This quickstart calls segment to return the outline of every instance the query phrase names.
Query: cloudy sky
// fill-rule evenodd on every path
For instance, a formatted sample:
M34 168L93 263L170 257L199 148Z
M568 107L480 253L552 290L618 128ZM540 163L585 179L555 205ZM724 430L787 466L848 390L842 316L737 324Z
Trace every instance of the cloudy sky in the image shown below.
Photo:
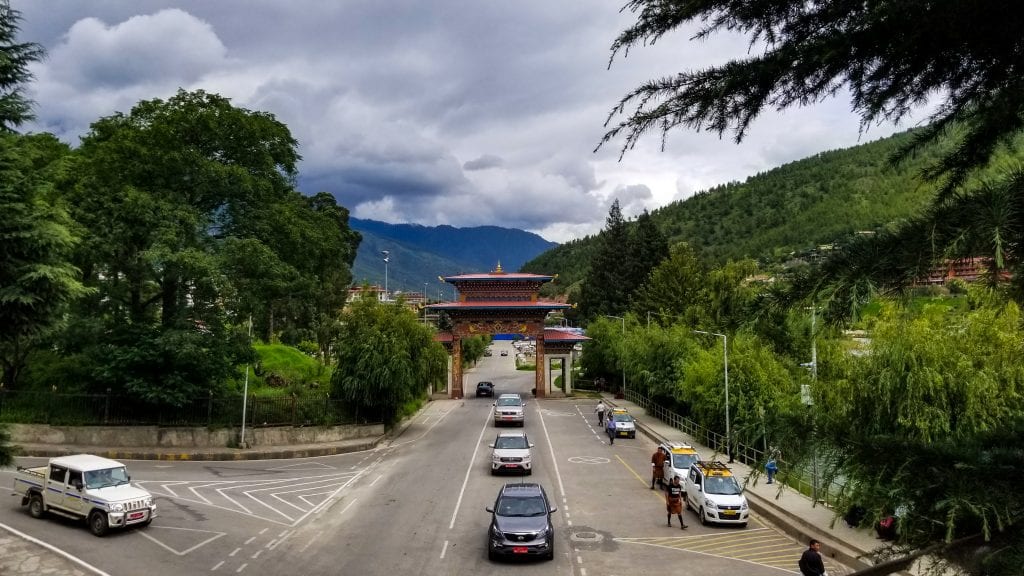
M559 243L601 230L612 200L618 199L627 217L819 152L886 136L898 128L878 125L862 135L848 99L840 98L808 108L762 115L741 146L714 134L676 131L661 151L659 135L653 133L619 161L620 142L593 152L603 133L607 113L626 92L647 80L744 56L747 46L741 38L724 36L695 43L684 30L618 58L608 67L611 43L636 17L619 11L624 1L578 0L541 1L447 0L10 0L22 14L20 40L41 43L48 51L47 59L33 67L32 96L38 121L27 129L52 132L74 146L94 120L118 111L128 112L138 100L169 97L179 89L201 89L228 97L236 106L272 113L288 126L301 145L300 188L305 194L328 190L357 217L400 223L464 226L495 225L526 229Z

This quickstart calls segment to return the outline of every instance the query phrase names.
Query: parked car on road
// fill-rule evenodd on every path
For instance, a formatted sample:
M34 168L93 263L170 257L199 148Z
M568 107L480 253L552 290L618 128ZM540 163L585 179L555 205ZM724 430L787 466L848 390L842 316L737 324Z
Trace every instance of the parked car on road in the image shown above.
M606 419L606 432L610 438L622 437L635 438L636 432L635 424L633 419L625 409L617 408L611 410Z
M493 506L487 507L487 511L492 513L492 519L488 531L488 556L491 561L504 556L511 557L541 557L547 560L554 559L554 533L551 516L558 509L551 505L542 485L533 483L504 484L500 490Z
M665 485L669 484L673 477L679 477L681 485L685 486L685 481L689 472L690 466L699 460L699 456L696 450L691 445L677 442L662 442L659 447L668 455L663 468Z
M508 356L508 352L507 350L503 350L500 352L500 356L504 356L502 357Z
M477 397L485 396L494 397L494 384L489 381L481 381L477 383L476 394Z
M718 523L746 525L749 517L749 508L741 487L729 468L724 463L717 461L699 461L692 464L684 485L686 507L693 509L697 514L701 524Z
M494 422L496 426L504 424L517 424L524 427L525 413L525 402L519 394L500 394L494 404Z
M498 434L494 442L488 446L492 448L491 465L491 475L502 472L515 471L528 475L532 474L532 454L531 449L534 445L530 443L525 432L502 431Z

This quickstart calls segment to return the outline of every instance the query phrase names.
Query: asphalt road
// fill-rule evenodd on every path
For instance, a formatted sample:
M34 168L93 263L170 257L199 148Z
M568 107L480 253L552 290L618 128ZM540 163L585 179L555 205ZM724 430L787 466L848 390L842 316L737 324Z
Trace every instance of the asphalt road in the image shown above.
M542 483L555 506L556 554L552 562L490 562L486 555L487 506L492 504L501 485L521 478L490 475L488 446L496 435L489 398L433 401L400 436L372 451L319 458L239 462L129 462L134 481L156 495L160 515L149 528L115 532L101 539L92 536L82 524L54 517L34 521L13 497L0 507L0 522L62 549L112 576L203 574L277 575L518 574L608 575L685 573L762 576L794 573L802 545L754 519L747 528L700 526L693 512L684 514L690 529L667 528L662 492L649 489L650 455L656 446L642 435L610 444L596 427L592 399L536 400L529 398L534 372L513 370L513 357L493 354L466 375L465 389L472 394L478 380L493 380L497 392L521 392L528 399L525 430L534 444L534 474L522 480ZM11 470L2 470L0 480L10 486ZM18 464L35 465L43 460L24 458ZM495 342L495 350L511 345Z

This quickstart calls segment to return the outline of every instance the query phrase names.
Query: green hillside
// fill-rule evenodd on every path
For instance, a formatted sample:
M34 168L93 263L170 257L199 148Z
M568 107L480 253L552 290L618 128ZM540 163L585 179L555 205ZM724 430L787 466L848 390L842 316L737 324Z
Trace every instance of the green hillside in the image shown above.
M689 242L706 262L718 264L747 257L765 261L781 261L821 245L842 242L857 232L881 229L920 211L933 197L935 187L918 178L922 168L933 163L943 150L939 148L920 154L893 168L889 160L899 148L910 141L911 133L905 132L887 138L847 149L825 152L752 176L745 181L721 185L652 212L652 218L671 243ZM524 265L522 271L560 274L557 289L564 290L584 276L593 248L596 236L567 243L545 253Z

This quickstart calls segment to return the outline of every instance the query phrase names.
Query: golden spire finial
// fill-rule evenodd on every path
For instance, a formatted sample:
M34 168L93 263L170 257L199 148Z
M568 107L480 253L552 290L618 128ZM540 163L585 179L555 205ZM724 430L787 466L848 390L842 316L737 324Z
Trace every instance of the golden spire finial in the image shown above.
M502 267L499 260L497 264L497 266L494 272L498 274L502 274L503 272Z

